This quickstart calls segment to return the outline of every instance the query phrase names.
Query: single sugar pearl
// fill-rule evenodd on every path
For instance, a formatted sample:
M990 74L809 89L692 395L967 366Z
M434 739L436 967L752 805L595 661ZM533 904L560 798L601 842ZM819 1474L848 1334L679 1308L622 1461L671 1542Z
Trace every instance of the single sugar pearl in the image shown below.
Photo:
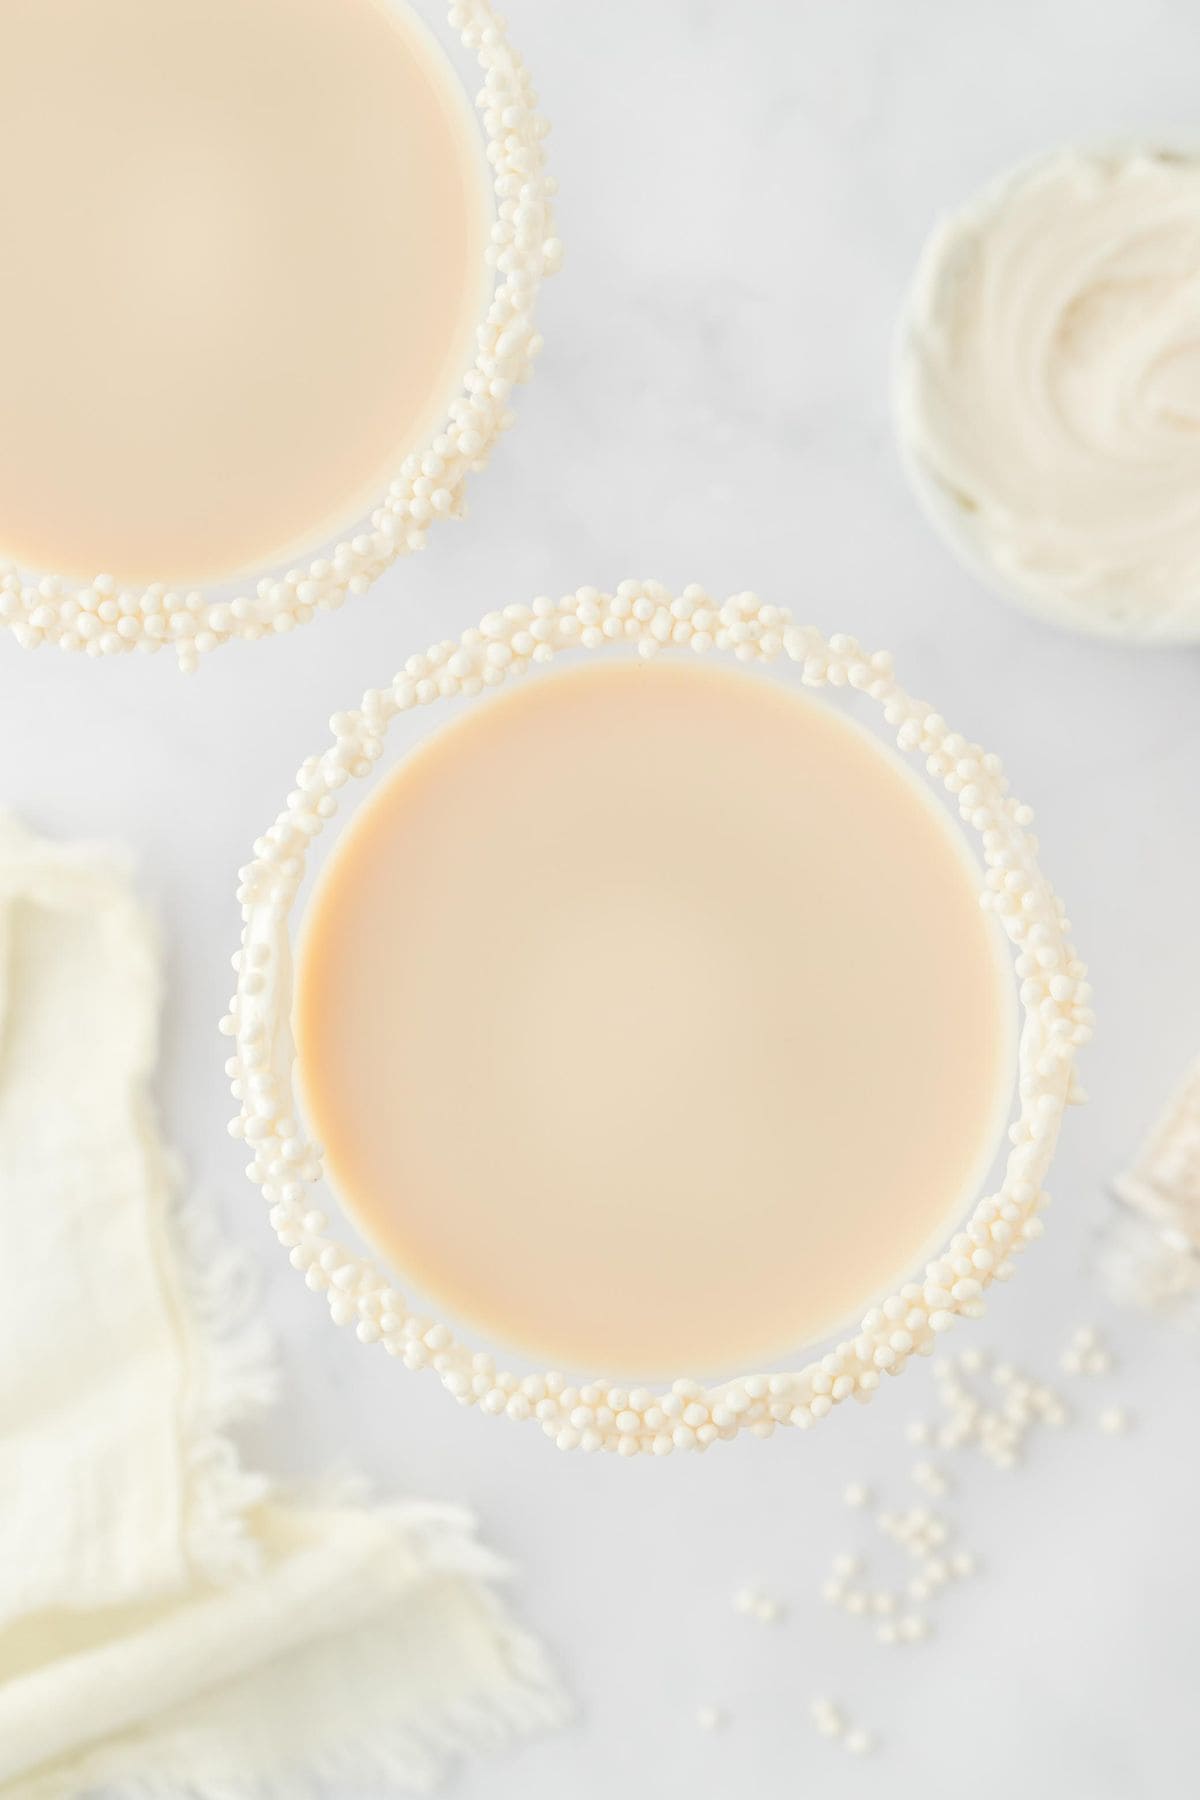
M939 1497L948 1491L948 1483L943 1473L933 1464L926 1460L915 1464L910 1474L914 1484L921 1487L932 1496Z
M850 1482L845 1488L843 1494L844 1503L849 1507L857 1509L867 1506L870 1502L871 1496L869 1488L861 1482Z
M713 1732L722 1728L726 1722L726 1713L719 1707L712 1704L701 1704L696 1708L695 1719L698 1729L707 1732Z
M876 1741L872 1732L857 1726L846 1734L844 1742L846 1751L853 1756L862 1757L872 1754L876 1746Z
M838 1738L845 1731L845 1722L840 1710L833 1701L819 1696L811 1702L810 1711L814 1724L819 1734L828 1738Z
M1113 1406L1105 1409L1100 1413L1098 1421L1101 1430L1110 1435L1124 1434L1129 1428L1129 1417L1125 1409L1119 1406Z

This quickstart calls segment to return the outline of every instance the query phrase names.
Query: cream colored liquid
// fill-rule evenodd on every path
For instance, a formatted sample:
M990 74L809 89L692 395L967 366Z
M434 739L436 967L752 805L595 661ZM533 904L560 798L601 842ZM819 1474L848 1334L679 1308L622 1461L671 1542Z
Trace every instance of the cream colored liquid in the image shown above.
M468 363L482 308L489 213L482 142L454 72L422 24L393 0L4 0L0 8L0 240L6 257L0 309L0 552L26 565L87 578L104 571L124 581L198 582L248 570L318 543L371 506L412 446L431 430Z
M1011 982L957 830L898 759L826 706L747 673L620 662L547 678L481 704L412 753L360 809L337 846L310 909L299 960L295 1025L306 1106L333 1183L370 1240L425 1290L461 1318L538 1356L596 1373L710 1372L781 1353L840 1325L912 1269L968 1198L999 1138L1013 1052Z

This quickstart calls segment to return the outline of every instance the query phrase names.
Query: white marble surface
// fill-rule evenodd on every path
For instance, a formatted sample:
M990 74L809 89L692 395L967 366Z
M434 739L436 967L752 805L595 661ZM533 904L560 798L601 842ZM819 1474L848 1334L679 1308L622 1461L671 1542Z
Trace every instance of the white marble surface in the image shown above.
M1108 1315L1090 1269L1106 1184L1200 1041L1199 654L1131 653L1054 634L989 599L947 557L905 491L890 438L889 336L921 238L937 212L1012 159L1064 138L1185 124L1194 117L1200 14L1187 0L867 0L508 2L551 119L568 265L545 296L545 357L515 431L476 490L471 515L369 598L282 641L228 648L188 681L165 658L98 666L0 647L0 754L6 800L48 831L112 835L132 845L171 934L162 1108L198 1185L260 1259L291 1382L290 1405L252 1450L289 1471L353 1463L387 1485L471 1500L519 1572L521 1605L558 1651L581 1708L575 1731L462 1778L462 1800L605 1800L614 1792L708 1800L950 1793L1035 1800L1180 1800L1198 1787L1193 1698L1200 1634L1198 1350L1134 1319L1113 1318L1121 1373L1080 1391L1076 1430L1041 1444L1018 1475L966 1466L953 1505L988 1574L952 1594L930 1646L889 1652L814 1598L829 1555L867 1530L839 1501L848 1477L887 1477L900 1499L911 1460L901 1426L932 1404L927 1366L820 1430L663 1462L561 1457L539 1436L457 1410L438 1390L334 1332L276 1251L225 1130L228 1102L215 1023L229 989L234 873L332 711L388 677L410 650L507 600L640 573L781 597L817 622L893 648L906 681L1007 759L1017 788L1038 808L1047 867L1066 896L1095 980L1101 1032L1084 1069L1095 1103L1068 1121L1049 1233L969 1337L1049 1374L1071 1326ZM824 1689L886 1738L876 1761L858 1765L814 1736L806 1704ZM757 1576L790 1604L786 1622L768 1629L733 1615L730 1593ZM1110 1393L1137 1411L1136 1435L1113 1442L1092 1421ZM728 1706L729 1729L709 1738L692 1721L698 1701Z

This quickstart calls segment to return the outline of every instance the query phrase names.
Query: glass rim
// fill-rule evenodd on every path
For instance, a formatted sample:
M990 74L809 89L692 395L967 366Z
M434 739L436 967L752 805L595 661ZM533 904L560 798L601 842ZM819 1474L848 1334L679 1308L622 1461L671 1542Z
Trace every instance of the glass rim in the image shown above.
M854 638L796 624L789 611L743 593L718 602L697 586L673 595L655 581L626 581L610 595L591 588L490 613L477 626L410 659L388 688L369 690L355 710L333 715L331 744L305 761L282 811L254 847L254 859L240 872L241 946L234 958L238 989L220 1029L236 1041L227 1069L238 1108L229 1130L252 1151L246 1174L261 1189L279 1240L310 1289L325 1294L332 1319L416 1369L431 1367L457 1402L518 1421L536 1419L560 1447L661 1454L789 1425L805 1430L850 1397L863 1402L960 1319L979 1316L987 1286L1014 1273L1013 1256L1043 1232L1044 1183L1066 1107L1084 1099L1074 1071L1075 1054L1091 1035L1090 992L1062 904L1040 868L1030 809L1011 796L1000 759L950 729L939 713L898 686L888 653L867 653ZM537 664L549 664L565 653L610 648L616 641L647 656L716 651L762 667L783 658L798 666L804 686L854 689L879 706L902 752L923 754L928 774L957 798L960 819L980 836L986 875L981 900L1013 945L1021 1018L1017 1047L1017 1110L1000 1187L982 1196L922 1275L868 1310L857 1332L796 1370L740 1375L709 1385L682 1376L659 1393L598 1378L578 1381L554 1371L520 1376L498 1369L491 1351L471 1348L445 1320L413 1316L390 1268L338 1241L310 1191L324 1179L320 1152L304 1135L291 1027L292 979L290 916L304 880L309 846L337 810L340 789L370 773L384 752L387 729L400 714L443 699L472 698Z
M485 286L473 360L435 432L424 445L408 453L379 499L337 542L295 565L181 591L182 583L123 584L104 572L85 582L47 571L29 571L0 558L0 625L29 651L49 644L96 657L174 649L180 669L192 672L203 657L233 639L255 640L284 633L363 594L400 558L425 547L429 528L441 517L462 517L468 475L481 470L512 421L511 389L528 379L542 342L533 322L541 286L562 260L550 202L555 186L546 173L543 142L549 128L538 113L531 81L490 0L450 0L448 22L483 70L484 84L474 103L481 120L496 209L486 261L496 274ZM430 32L428 22L410 8L420 29Z

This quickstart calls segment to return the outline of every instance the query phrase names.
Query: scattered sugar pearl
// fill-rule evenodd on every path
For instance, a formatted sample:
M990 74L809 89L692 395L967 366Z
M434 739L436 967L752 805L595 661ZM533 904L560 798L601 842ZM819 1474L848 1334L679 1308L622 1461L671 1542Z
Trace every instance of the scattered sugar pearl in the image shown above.
M823 1590L826 1598L853 1616L865 1616L880 1646L915 1645L928 1640L933 1628L925 1605L951 1584L978 1574L979 1564L974 1552L956 1543L951 1523L926 1504L899 1511L879 1510L876 1515L878 1530L918 1565L902 1591L914 1609L901 1611L890 1590L848 1587L849 1580L862 1574L862 1559L845 1550L832 1559L832 1573ZM974 1444L998 1469L1017 1467L1026 1436L1039 1424L1064 1424L1069 1416L1055 1390L1003 1361L990 1370L999 1399L989 1405L970 1393L947 1363L939 1383L941 1399L962 1427L962 1442ZM823 1735L840 1738L855 1755L867 1754L874 1745L873 1735L860 1727L851 1727L831 1701L813 1702L813 1720ZM942 1470L923 1460L912 1467L912 1479L929 1493L947 1480ZM1126 1408L1113 1405L1096 1415L1101 1430L1115 1435L1129 1428ZM1101 1350L1092 1334L1072 1350L1086 1370ZM990 1366L985 1355L964 1354L956 1367L977 1376ZM927 1442L928 1429L919 1421L906 1429L906 1436ZM867 1502L866 1483L853 1483L856 1505Z
M843 1494L844 1503L851 1508L857 1509L865 1507L870 1503L871 1495L870 1489L864 1484L860 1482L850 1482L845 1488Z
M909 1443L915 1446L920 1446L930 1443L933 1434L931 1428L925 1421L913 1420L905 1427L905 1434Z
M912 1482L932 1497L943 1497L948 1491L949 1483L944 1473L933 1464L927 1461L922 1461L913 1466L911 1473Z
M832 1700L823 1697L813 1698L810 1704L810 1713L814 1724L819 1734L828 1738L836 1738L841 1736L845 1730L845 1721L841 1710Z
M735 1592L732 1602L735 1611L745 1616L752 1617L764 1624L777 1623L783 1615L783 1608L779 1602L766 1594L760 1586L746 1583Z
M695 1723L700 1730L711 1733L722 1729L727 1721L727 1716L723 1709L713 1704L700 1704L695 1711Z
M1060 1359L1060 1366L1069 1374L1104 1375L1112 1370L1112 1355L1102 1340L1096 1327L1084 1324L1075 1330Z

